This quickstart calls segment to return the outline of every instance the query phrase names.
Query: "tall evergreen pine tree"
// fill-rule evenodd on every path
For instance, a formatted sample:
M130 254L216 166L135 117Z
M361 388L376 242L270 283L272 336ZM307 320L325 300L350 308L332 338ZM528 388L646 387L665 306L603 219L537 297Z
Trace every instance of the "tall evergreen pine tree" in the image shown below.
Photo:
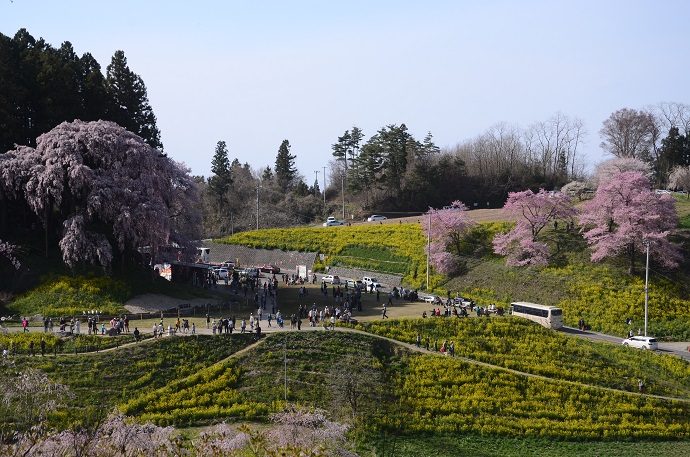
M278 184L282 191L288 191L292 186L295 178L297 174L297 170L294 164L295 156L290 154L290 144L288 140L283 140L280 147L276 158L275 167L275 173L278 183Z
M127 64L127 60L122 50L115 52L110 65L108 65L106 81L113 101L112 111L110 118L129 131L138 135L151 146L159 149L163 148L160 138L160 132L156 124L156 118L150 105L148 99L146 87L141 77L130 70Z

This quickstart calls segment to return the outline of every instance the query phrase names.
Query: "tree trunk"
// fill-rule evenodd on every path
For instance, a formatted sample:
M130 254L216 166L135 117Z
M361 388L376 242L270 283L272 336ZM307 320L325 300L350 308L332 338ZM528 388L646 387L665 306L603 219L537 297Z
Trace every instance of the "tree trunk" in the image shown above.
M44 212L44 218L45 240L45 258L48 259L49 251L49 216L50 212L49 208L50 204L46 204Z
M635 269L635 248L634 243L630 243L628 246L628 252L630 260L629 270L629 274L630 276L635 275L636 270Z

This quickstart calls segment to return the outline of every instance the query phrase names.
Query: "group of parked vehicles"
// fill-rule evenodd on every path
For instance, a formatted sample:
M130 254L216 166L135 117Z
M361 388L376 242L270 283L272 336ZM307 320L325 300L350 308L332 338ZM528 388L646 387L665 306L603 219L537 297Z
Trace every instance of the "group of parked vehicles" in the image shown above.
M335 216L331 216L322 224L324 227L337 226L343 226L345 222L337 220ZM368 223L369 222L387 220L387 216L379 215L374 214L367 218Z
M334 285L338 285L342 284L350 287L365 288L369 289L373 287L376 291L377 290L382 287L377 278L369 276L363 276L362 279L342 279L337 275L332 275L330 274L322 276L321 281L330 284Z
M236 262L228 260L218 265L214 265L210 267L215 275L217 279L223 280L232 276L233 272L237 272L240 277L250 277L255 278L259 277L261 273L276 274L280 273L281 270L279 266L265 264L261 266L240 268L242 269L236 268Z

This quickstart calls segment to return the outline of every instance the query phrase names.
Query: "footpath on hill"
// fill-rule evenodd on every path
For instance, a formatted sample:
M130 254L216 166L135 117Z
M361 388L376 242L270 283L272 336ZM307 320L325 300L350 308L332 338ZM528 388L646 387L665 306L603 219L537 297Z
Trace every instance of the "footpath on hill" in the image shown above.
M441 357L451 357L449 354L425 349L414 344L403 342L383 336L370 333L347 326L338 325L331 329L329 325L302 326L299 330L289 326L281 328L275 325L268 327L267 322L263 321L264 326L260 326L263 335L286 331L291 332L312 332L317 331L326 332L337 331L355 333L385 340L414 352ZM566 380L525 372L496 365L461 356L453 356L454 359L495 370L499 370L526 377L576 386L594 388L629 395L690 403L690 399L633 392L574 381ZM256 342L230 355L227 359L232 359L248 352L258 347L263 343L263 339L258 338ZM125 347L137 344L146 344L156 340L148 339L138 343L130 343L114 348L105 349L99 352L115 351ZM211 335L213 329L199 328L196 334ZM192 333L181 333L172 336L168 335L163 337L190 337ZM607 335L595 334L602 337L613 338ZM240 331L235 331L234 334L243 333ZM222 335L226 337L231 335Z

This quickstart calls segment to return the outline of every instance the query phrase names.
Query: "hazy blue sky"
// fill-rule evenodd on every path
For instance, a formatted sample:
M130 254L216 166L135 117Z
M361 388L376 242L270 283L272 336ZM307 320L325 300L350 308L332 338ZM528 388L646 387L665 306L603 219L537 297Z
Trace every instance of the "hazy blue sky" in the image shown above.
M156 1L0 0L0 32L11 37L22 27L56 47L69 40L77 53L91 52L105 71L115 51L124 50L131 70L143 77L168 156L187 164L194 174L210 175L210 162L218 140L227 141L230 156L259 169L273 164L282 139L289 139L297 166L309 184L331 159L331 145L354 124L363 129L367 138L386 125L404 123L419 141L430 131L439 147L450 147L478 135L500 121L524 127L560 112L583 120L589 133L583 149L592 164L603 159L598 132L603 121L613 112L624 107L638 109L661 102L690 103L689 62L688 56L690 1L585 0L383 1Z

